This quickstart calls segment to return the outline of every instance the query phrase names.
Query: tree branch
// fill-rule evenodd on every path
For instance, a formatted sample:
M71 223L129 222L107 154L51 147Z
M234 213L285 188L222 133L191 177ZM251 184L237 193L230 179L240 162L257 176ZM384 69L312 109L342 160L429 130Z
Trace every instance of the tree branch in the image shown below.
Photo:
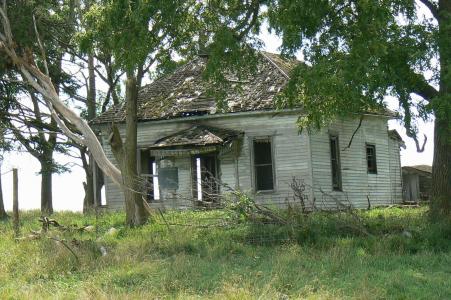
M86 121L79 116L62 102L50 78L35 66L34 62L25 60L17 55L12 37L10 22L7 15L6 8L6 0L3 0L3 6L0 10L0 16L3 27L3 33L0 37L0 50L4 51L25 77L27 82L37 90L50 103L55 110L54 116L58 112L67 120L75 126L80 132L84 139L78 139L88 147L97 163L104 173L108 175L116 184L122 186L122 179L120 170L107 158L103 149L95 134L89 126ZM67 126L62 126L63 132L71 136L71 132L67 130ZM57 117L55 120L61 125L63 122L59 122Z
M364 117L364 115L361 115L360 118L359 123L357 127L354 131L348 144L345 148L342 149L342 151L343 151L350 148L354 137L360 128L362 124Z
M411 90L411 92L416 94L420 96L424 99L429 102L434 98L438 96L439 92L432 86L427 82L423 75L418 74L412 71L411 72L408 77L408 82L410 86Z
M32 16L34 28L35 34L37 38L37 40L41 53L46 75L49 76L49 71L47 62L46 57L45 51L41 41L39 33L37 28L36 21L34 13Z

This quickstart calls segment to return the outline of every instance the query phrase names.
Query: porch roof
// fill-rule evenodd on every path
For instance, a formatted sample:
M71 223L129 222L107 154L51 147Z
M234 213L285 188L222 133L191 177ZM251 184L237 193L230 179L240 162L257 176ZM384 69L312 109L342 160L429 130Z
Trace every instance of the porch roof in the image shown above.
M228 129L213 127L202 125L194 125L193 127L183 130L171 135L162 138L158 140L151 146L147 149L154 150L173 149L207 147L224 145L240 137L244 133L237 131Z

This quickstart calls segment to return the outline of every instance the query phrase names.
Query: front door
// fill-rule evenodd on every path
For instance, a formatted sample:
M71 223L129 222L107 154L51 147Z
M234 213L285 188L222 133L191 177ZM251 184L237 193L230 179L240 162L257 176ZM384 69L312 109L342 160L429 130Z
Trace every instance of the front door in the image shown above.
M193 182L194 198L199 202L213 203L218 201L219 191L218 168L218 162L216 154L210 154L206 155L198 155L193 158Z

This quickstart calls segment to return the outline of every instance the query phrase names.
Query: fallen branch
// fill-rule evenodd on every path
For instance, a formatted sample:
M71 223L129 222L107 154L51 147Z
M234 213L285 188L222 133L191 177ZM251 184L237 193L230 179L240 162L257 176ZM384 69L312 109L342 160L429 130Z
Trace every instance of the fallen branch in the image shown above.
M64 240L61 240L57 238L48 236L47 238L58 242L62 244L66 248L70 251L75 258L77 262L77 264L80 264L80 261L78 257L74 251L70 248Z

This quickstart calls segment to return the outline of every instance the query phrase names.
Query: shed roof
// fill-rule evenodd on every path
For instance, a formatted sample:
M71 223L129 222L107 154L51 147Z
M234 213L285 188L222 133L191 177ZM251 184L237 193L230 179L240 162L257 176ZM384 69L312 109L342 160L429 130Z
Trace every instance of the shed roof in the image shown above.
M403 166L402 168L404 172L425 173L432 174L432 166L428 165L415 165L411 166Z

